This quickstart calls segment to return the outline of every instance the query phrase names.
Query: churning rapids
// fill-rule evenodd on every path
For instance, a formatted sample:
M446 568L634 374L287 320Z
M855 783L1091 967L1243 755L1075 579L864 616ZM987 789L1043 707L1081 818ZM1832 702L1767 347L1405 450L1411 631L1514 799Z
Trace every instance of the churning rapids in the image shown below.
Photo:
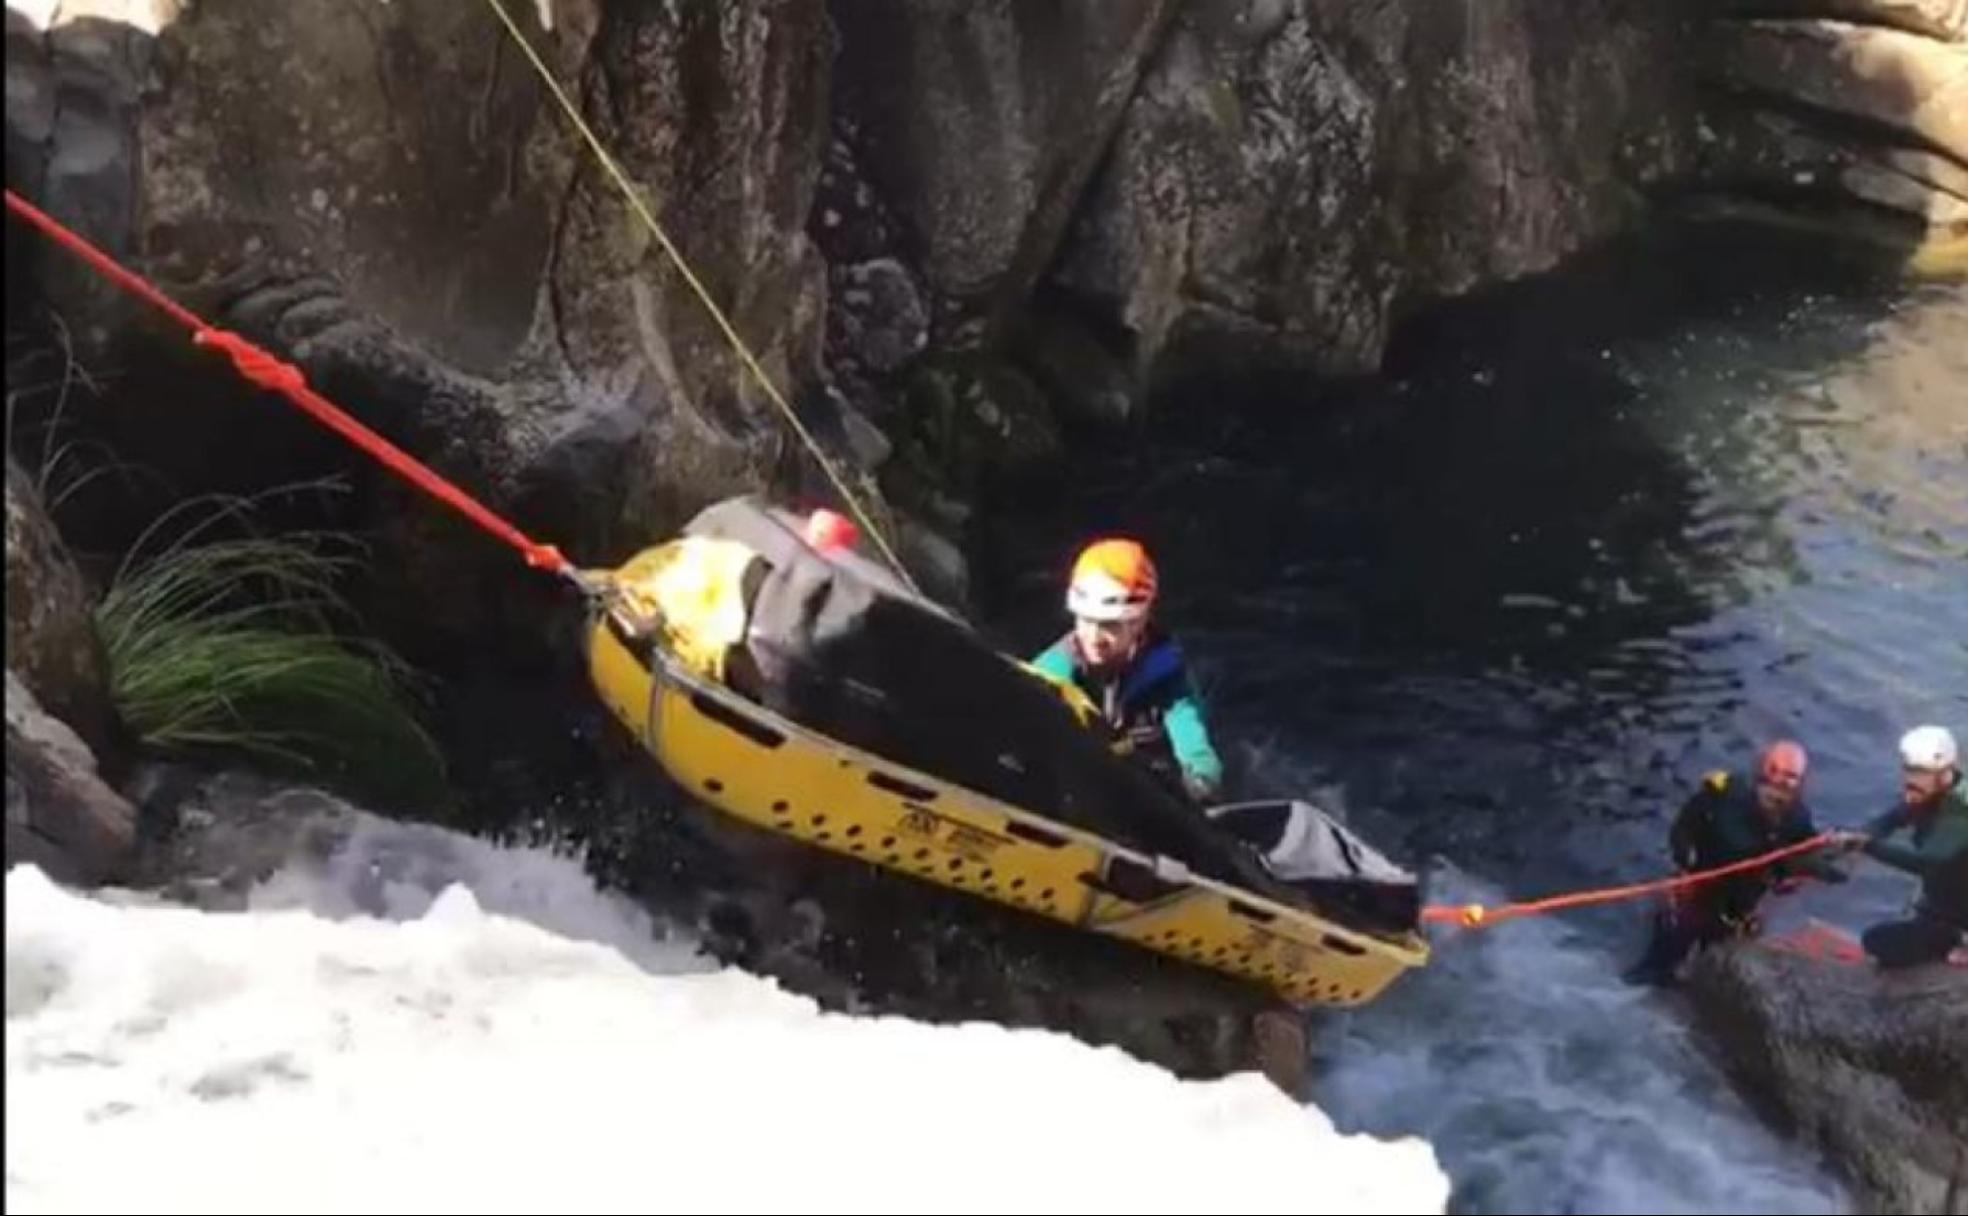
M296 862L237 915L71 896L19 868L7 876L8 1210L1000 1210L1038 1206L1157 1211L1847 1211L1852 1200L1815 1160L1759 1123L1689 1036L1673 998L1621 985L1644 915L1631 907L1438 935L1437 961L1370 1008L1321 1022L1313 1105L1300 1109L1252 1076L1194 1084L1054 1035L834 1016L701 960L632 905L596 891L571 861L378 822L325 864ZM992 626L1033 650L1053 635L1060 559L1094 527L1123 526L1150 541L1223 738L1257 782L1315 793L1407 859L1438 857L1436 897L1496 901L1660 873L1666 818L1695 777L1781 729L1809 743L1820 821L1849 824L1893 793L1892 738L1912 720L1968 721L1968 294L1799 275L1724 247L1671 256L1645 250L1459 312L1414 333L1386 378L1328 401L1178 402L1188 419L1147 458L1088 464L1072 497L993 516L1009 537ZM1896 908L1905 885L1869 867L1847 887L1795 897L1774 924L1809 913L1851 925Z

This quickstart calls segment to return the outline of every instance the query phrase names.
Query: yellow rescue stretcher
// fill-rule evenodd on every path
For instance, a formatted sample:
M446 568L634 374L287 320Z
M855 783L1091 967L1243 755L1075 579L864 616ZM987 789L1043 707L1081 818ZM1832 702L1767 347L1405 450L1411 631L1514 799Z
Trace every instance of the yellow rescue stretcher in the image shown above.
M809 845L1138 945L1260 985L1295 1005L1352 1006L1372 1000L1406 969L1426 964L1429 945L1417 927L1394 934L1368 932L1192 871L1179 861L1126 848L1094 833L835 740L733 689L724 657L746 637L745 573L759 554L753 546L718 537L686 536L642 552L604 578L613 591L597 608L587 635L590 679L613 714L679 785L724 814Z

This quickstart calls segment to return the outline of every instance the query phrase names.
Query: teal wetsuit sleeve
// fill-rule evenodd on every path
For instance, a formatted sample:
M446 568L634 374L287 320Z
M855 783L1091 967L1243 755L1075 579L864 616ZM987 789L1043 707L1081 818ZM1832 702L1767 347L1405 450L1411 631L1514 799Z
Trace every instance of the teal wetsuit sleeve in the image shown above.
M1220 789L1223 775L1221 761L1209 737L1198 698L1187 688L1172 702L1165 716L1164 725L1175 755L1189 783L1212 795Z
M1030 664L1055 679L1071 680L1073 672L1072 662L1064 643L1055 643L1033 659Z

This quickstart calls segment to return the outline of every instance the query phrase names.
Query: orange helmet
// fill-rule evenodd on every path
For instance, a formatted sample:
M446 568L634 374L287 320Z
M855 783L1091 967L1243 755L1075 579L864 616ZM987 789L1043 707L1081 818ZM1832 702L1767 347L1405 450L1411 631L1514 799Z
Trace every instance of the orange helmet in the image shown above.
M1100 621L1136 620L1146 616L1156 596L1158 585L1157 570L1143 547L1133 540L1107 539L1092 544L1081 553L1073 569L1066 605L1075 617Z

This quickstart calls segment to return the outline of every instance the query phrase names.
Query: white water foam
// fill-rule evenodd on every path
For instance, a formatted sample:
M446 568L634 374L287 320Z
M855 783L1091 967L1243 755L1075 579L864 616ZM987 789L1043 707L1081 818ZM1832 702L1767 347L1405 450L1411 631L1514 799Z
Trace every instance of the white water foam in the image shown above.
M1058 1034L834 1015L739 971L711 970L682 943L662 941L639 909L595 892L572 860L374 821L326 863L298 864L255 893L251 910L229 914L71 894L25 866L7 875L7 1208L19 1212L135 1210L221 1212L794 1210L880 1212L1035 1210L1441 1212L1449 1184L1424 1141L1339 1135L1322 1112L1295 1104L1252 1073L1200 1084Z
M1560 917L1519 919L1489 930L1438 933L1431 967L1406 979L1372 1008L1349 1015L1333 1028L1332 1064L1315 1093L1345 1128L1420 1135L1432 1142L1457 1181L1455 1210L1623 1213L1836 1213L1856 1210L1847 1191L1806 1149L1773 1133L1745 1104L1714 1062L1703 1056L1673 995L1622 983L1622 963ZM1451 872L1436 893L1448 902L1502 903L1504 895Z

